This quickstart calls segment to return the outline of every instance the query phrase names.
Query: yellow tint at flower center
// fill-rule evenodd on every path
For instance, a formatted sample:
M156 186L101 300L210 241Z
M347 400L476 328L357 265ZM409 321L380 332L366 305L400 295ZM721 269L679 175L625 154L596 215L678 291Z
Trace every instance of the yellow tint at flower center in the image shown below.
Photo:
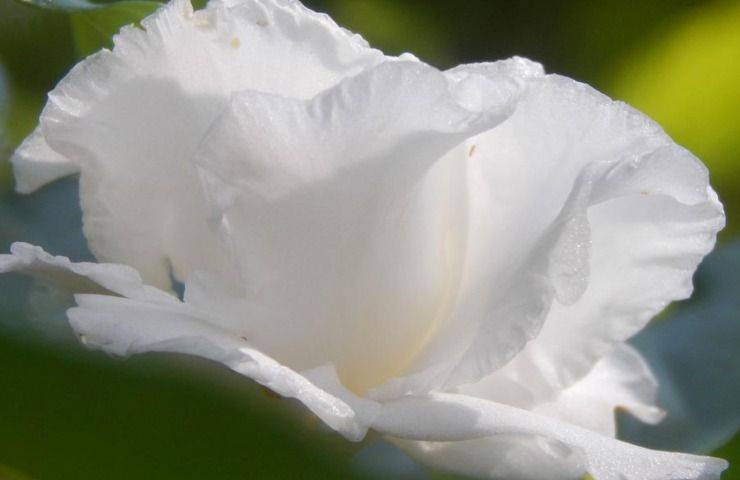
M398 323L413 328L391 331L368 328L378 324L373 321L376 315L383 315L383 308L371 309L355 321L362 327L357 329L351 342L356 346L345 361L336 365L339 377L345 387L361 396L389 380L409 374L419 356L429 344L441 326L453 313L461 274L460 241L459 235L450 231L446 235L441 263L444 267L445 272L437 285L418 298L416 303L409 302L409 306L402 310L411 314L398 319Z

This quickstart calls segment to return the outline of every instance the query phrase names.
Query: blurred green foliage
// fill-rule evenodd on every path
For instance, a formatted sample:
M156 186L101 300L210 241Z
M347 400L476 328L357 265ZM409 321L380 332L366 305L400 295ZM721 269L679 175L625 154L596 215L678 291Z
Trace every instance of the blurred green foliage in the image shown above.
M348 468L349 455L336 455L352 446L329 432L323 433L307 422L299 405L267 395L260 388L223 368L184 357L149 355L122 363L94 353L55 351L0 338L0 377L5 387L0 402L0 462L35 479L101 479L112 480L151 479L234 479L361 478ZM0 471L0 480L12 480L8 468Z
M35 125L44 102L46 94L73 64L76 60L70 22L68 14L59 11L36 8L10 0L0 0L0 65L5 76L6 104L2 112L4 116L0 121L0 154L4 159ZM7 188L9 184L10 165L3 161L0 165L0 183Z
M612 79L612 88L616 95L639 108L657 120L667 132L705 161L712 174L712 183L727 206L728 226L724 233L725 237L740 233L740 208L732 208L740 204L740 123L738 119L740 110L740 1L714 4L687 12L668 25L656 41L636 51L624 61Z
M27 475L9 467L0 465L0 480L33 480L28 476Z
M141 19L155 11L159 4L151 1L127 1L113 4L104 8L87 9L71 12L70 18L76 54L81 58L85 57L99 50L103 47L112 48L112 36L117 33L123 25L134 24Z
M5 387L0 402L0 480L54 479L355 478L361 475L349 467L353 445L305 423L290 402L269 399L256 387L214 366L183 358L148 355L121 363L91 352L56 350L36 340L17 339L3 325L21 322L19 310L0 309L0 379ZM577 78L652 115L676 140L705 160L729 214L728 238L740 233L740 174L740 3L735 1L647 0L626 5L620 0L551 2L543 1L468 0L462 3L445 0L306 0L308 7L329 12L338 23L365 36L373 45L395 55L407 50L438 67L522 55L542 62L547 70ZM120 26L138 21L157 5L146 1L104 5L84 0L38 0L35 6L14 0L0 0L0 160L4 159L35 125L47 92L82 57L111 44L111 36ZM6 207L19 201L11 192L10 167L0 161L0 191ZM740 466L740 437L716 453ZM0 229L9 230L8 221L0 210ZM740 478L732 469L723 479Z

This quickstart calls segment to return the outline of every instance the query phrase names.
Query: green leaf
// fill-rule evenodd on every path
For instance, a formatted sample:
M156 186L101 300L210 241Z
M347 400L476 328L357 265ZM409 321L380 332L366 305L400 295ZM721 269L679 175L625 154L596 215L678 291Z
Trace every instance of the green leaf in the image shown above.
M663 31L657 30L655 40L642 45L629 56L623 66L613 74L611 93L650 115L679 143L687 147L707 164L712 174L712 182L726 205L730 219L728 226L740 234L740 190L736 188L740 172L740 124L737 120L740 108L740 2L715 2L699 7L673 22Z
M79 57L84 57L96 52L101 49L112 47L112 38L123 26L137 23L142 19L155 11L161 4L157 2L147 1L129 1L110 4L103 7L69 12L76 52Z

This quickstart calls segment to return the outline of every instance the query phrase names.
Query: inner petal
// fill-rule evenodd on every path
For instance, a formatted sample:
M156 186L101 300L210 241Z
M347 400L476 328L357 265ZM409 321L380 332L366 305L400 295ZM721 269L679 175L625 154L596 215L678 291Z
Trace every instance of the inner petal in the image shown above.
M361 393L403 373L436 332L436 328L449 316L456 295L460 272L464 226L460 164L451 156L435 166L407 192L388 201L386 184L393 183L394 172L346 176L317 191L311 189L291 197L287 203L254 206L247 224L229 223L229 236L238 240L240 255L247 257L244 269L244 287L226 299L227 311L221 317L228 328L237 331L253 345L298 371L332 363L345 386L356 393ZM197 281L188 284L187 302L194 303L193 291L205 286ZM203 295L199 301L222 302L217 297Z
M517 95L516 88L499 98L500 104L479 112L463 108L452 91L456 85L438 71L419 63L386 63L350 80L309 102L249 92L237 96L231 110L217 122L196 156L203 180L218 219L221 236L233 249L242 283L227 295L204 279L186 285L186 301L203 304L203 308L219 308L226 328L240 330L251 343L298 371L333 362L343 383L359 394L405 372L436 331L436 327L449 316L457 294L463 251L465 226L465 161L457 154L445 155L467 137L504 119Z

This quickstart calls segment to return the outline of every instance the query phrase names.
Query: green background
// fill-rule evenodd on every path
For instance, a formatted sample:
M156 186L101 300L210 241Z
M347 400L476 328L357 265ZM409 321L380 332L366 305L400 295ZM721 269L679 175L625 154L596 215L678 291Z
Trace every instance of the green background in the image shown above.
M298 404L273 398L258 387L214 365L184 357L147 355L121 362L68 344L52 345L26 323L28 282L8 275L0 283L0 479L172 479L449 478L436 473L425 472L371 438L360 445L349 444L314 422L307 422ZM740 1L645 0L641 2L572 0L568 2L468 0L464 1L316 0L305 2L311 8L330 13L338 23L363 35L370 43L393 55L408 50L437 67L522 55L542 62L548 71L564 74L588 83L615 98L624 100L655 118L681 144L693 151L711 168L712 182L726 206L729 225L720 236L720 248L738 238L740 227ZM79 58L110 44L110 37L121 25L136 21L157 6L150 2L127 2L93 9L82 0L63 0L40 6L9 0L0 0L0 160L4 160L35 124L46 94ZM10 167L4 161L0 165L0 249L4 252L11 241L21 239L60 249L78 259L90 258L79 231L79 212L74 211L74 181L68 180L46 187L29 198L13 194ZM740 465L740 439L736 438L716 453ZM740 480L740 474L731 469L723 478ZM737 277L712 280L737 282ZM739 373L727 372L735 382Z

